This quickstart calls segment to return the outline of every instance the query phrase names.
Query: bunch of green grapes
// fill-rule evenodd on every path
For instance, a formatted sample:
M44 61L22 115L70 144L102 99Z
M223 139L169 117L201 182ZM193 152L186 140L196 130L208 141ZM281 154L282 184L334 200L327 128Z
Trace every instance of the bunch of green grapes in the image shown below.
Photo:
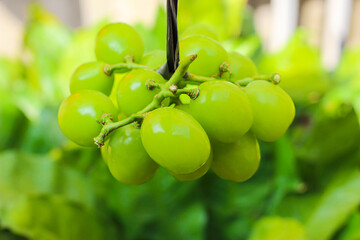
M120 182L131 185L143 184L153 177L160 166L166 169L172 176L181 181L191 181L200 178L211 168L222 179L239 182L249 179L257 171L260 161L260 151L257 139L270 142L278 139L284 134L294 118L295 110L291 99L277 84L280 80L278 75L258 75L254 63L249 59L235 52L228 53L216 39L216 34L209 29L194 27L184 32L179 41L180 60L179 66L170 79L166 79L156 71L166 61L165 52L158 50L145 54L142 39L132 27L123 23L114 23L104 27L97 36L95 50L98 61L82 64L74 73L70 83L70 96L61 104L58 115L60 128L66 137L81 146L92 147L101 146L102 155L112 175ZM128 72L114 90L114 74ZM116 93L117 108L108 96L112 91ZM191 99L180 100L187 94Z

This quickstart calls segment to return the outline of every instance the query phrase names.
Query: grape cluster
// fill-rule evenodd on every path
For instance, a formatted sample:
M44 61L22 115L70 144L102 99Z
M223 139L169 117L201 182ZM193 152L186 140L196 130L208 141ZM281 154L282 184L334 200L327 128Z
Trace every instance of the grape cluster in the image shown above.
M257 170L260 162L260 152L257 139L270 142L279 139L286 131L293 120L295 112L294 105L290 97L278 86L279 75L258 75L256 67L250 59L235 52L228 53L216 39L216 33L206 28L192 27L181 35L179 45L181 61L177 70L169 80L165 79L156 71L166 61L165 52L159 49L144 55L144 47L141 37L131 26L123 23L114 23L104 27L97 35L95 50L97 62L86 63L77 68L71 79L70 86L71 95L61 104L58 115L60 128L66 137L81 146L90 147L101 146L102 155L111 173L118 181L131 185L143 184L152 178L160 166L166 169L172 176L181 181L191 181L202 177L210 168L221 178L232 181L241 182L250 178ZM115 73L127 73L113 90ZM116 93L116 105L109 97L111 92Z

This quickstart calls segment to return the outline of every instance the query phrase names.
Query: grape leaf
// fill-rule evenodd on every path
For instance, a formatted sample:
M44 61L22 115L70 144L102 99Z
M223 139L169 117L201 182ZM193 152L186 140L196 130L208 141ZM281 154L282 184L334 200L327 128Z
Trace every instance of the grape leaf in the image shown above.
M360 173L359 169L349 170L340 172L329 185L318 204L309 218L306 224L307 233L310 240L325 240L330 239L333 234L342 226L352 212L357 208L360 203Z
M115 228L109 220L90 210L83 206L67 200L59 196L32 195L28 195L13 202L1 210L2 227L7 228L20 235L39 240L70 240L85 239L89 240L108 239L117 239Z
M360 239L360 215L359 211L353 215L345 229L342 233L339 239L340 240L355 240Z
M66 198L75 202L81 203L87 206L94 206L95 202L95 198L94 191L90 183L91 183L85 176L73 170L61 167L50 158L45 155L31 155L23 153L9 152L0 153L0 209L22 196L30 194L45 194L62 195Z
M304 226L296 220L289 218L283 218L275 216L273 217L265 217L258 221L253 230L249 240L275 240L273 239L280 240L307 240Z

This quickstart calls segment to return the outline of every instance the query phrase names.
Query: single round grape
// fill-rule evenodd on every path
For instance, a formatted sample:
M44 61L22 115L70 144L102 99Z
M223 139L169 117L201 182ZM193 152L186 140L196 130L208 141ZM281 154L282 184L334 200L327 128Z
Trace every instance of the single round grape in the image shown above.
M205 164L209 157L210 153L210 142L204 130L201 126L192 116L187 113L177 109L167 107L163 107L150 112L145 118L141 127L141 135L143 144L150 157L161 166L170 171L176 174L186 174L193 173Z
M156 88L151 90L147 89L146 84L147 80L151 79L160 84L162 84L166 82L164 78L159 74L154 71L139 69L130 72L122 79L118 86L117 95L117 99L118 107L122 113L128 116L141 110L145 107L152 101L154 97L161 90Z
M224 63L229 62L229 58L227 53L225 49L215 40L205 36L201 35L191 35L193 36L188 36L180 40L179 44L180 54L181 59L187 56L194 54L198 55L197 59L191 64L188 70L192 74L210 77L216 75L220 73L220 66Z
M221 178L231 181L238 182L242 182L247 180L254 175L257 170L259 166L260 160L260 151L258 143L253 133L249 132L233 143L228 144L217 142L212 142L213 152L214 156L212 166L212 170Z
M252 110L249 102L243 90L232 83L225 81L218 80L216 81L211 81L203 83L199 86L200 92L199 97L189 104L189 108L190 113L203 127L210 138L221 142L228 143L235 142L249 130L253 122Z
M132 55L135 61L139 62L144 52L144 45L142 40L140 36L136 30L128 24L122 23L114 23L106 25L103 29L101 29L96 38L95 53L98 61L101 61L110 64L120 63L125 61L124 57L128 55Z
M83 89L96 90L108 95L110 94L113 86L114 80L114 75L108 76L110 75L105 74L104 69L105 64L101 62L91 62L80 65L76 70L72 76L70 83L70 89L71 95L78 91Z
M117 111L109 98L104 94L100 92L92 90L80 90L63 101L59 109L58 118L59 125L61 130L66 137L80 146L91 147L96 147L93 138L99 134L102 127L98 122L105 113L111 114L114 118L116 120Z
M144 55L141 60L140 63L141 65L145 65L151 67L152 67L155 69L159 69L166 61L166 52L163 50L154 50L150 52L145 54Z
M198 179L205 175L210 168L212 163L213 157L213 155L211 151L209 158L204 165L194 172L193 173L185 174L177 174L170 172L171 175L175 178L180 181L193 181Z
M107 161L108 151L107 149L109 144L109 138L108 136L105 140L104 144L101 148L101 154L102 158L107 165ZM125 114L121 113L118 114L116 119L119 121L126 118Z
M233 81L242 79L255 76L258 74L257 69L255 65L250 58L247 57L236 52L230 52L229 55L230 63L230 67L229 69L231 73L231 80Z
M128 185L137 185L142 184L150 180L155 174L158 168L158 166L150 157L145 150L142 144L140 130L130 124L119 128L109 135L109 138L106 144L106 151L105 158L111 173L118 181Z
M294 119L295 111L294 103L288 94L282 89L280 87L266 81L259 80L252 82L245 87L245 90L253 110L254 122L251 129L260 140L270 142L275 141L283 136Z

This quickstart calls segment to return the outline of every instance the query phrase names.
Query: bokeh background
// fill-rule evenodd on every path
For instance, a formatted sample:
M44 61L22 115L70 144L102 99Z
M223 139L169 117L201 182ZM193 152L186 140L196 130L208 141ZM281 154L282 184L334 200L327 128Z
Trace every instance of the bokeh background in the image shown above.
M97 149L81 148L70 142L60 132L57 121L57 110L62 100L69 95L68 86L71 73L82 63L94 60L94 41L97 31L108 22L121 21L134 25L144 39L146 51L166 48L166 17L163 0L46 0L38 1L16 0L0 0L0 239L70 240L127 239L142 240L146 239L283 240L360 240L360 127L360 0L179 0L179 33L192 24L206 24L217 32L224 47L230 51L237 51L253 59L260 73L280 72L282 79L281 86L291 95L296 105L296 118L286 136L274 143L261 143L262 158L260 168L253 178L243 183L232 183L220 179L211 172L201 179L190 183L180 183L162 169L148 184L130 187L117 182L110 174ZM122 81L119 74L116 81Z

